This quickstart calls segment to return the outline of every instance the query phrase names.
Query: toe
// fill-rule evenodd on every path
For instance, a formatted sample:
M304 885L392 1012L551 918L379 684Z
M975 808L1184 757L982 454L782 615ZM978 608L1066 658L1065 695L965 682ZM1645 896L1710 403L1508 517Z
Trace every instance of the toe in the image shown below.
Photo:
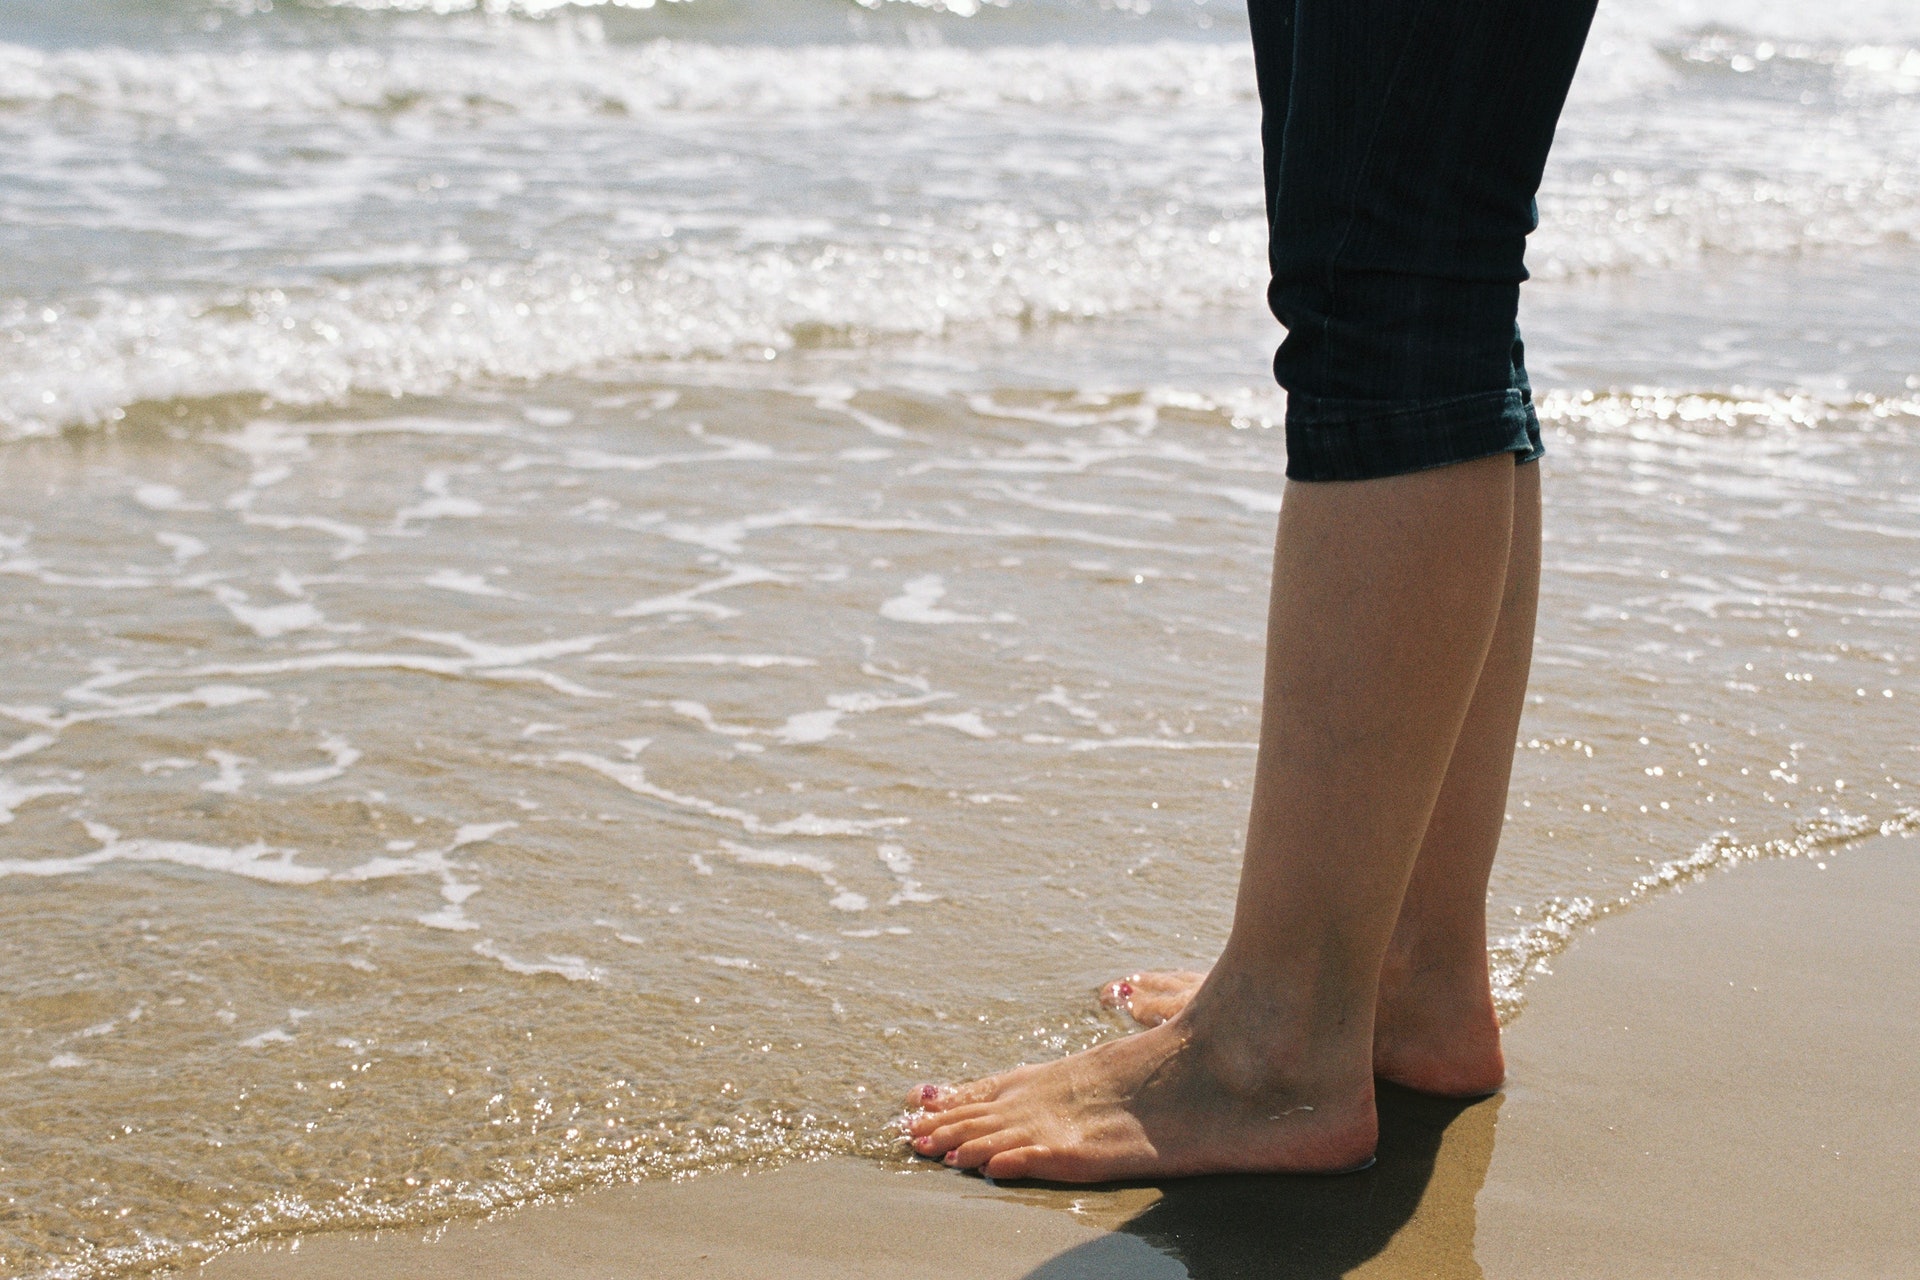
M1040 1176L1040 1171L1050 1154L1049 1149L1043 1146L1024 1145L1000 1152L988 1159L981 1169L985 1175L996 1180L1016 1180Z
M988 1113L987 1104L970 1104L944 1111L924 1112L914 1116L910 1119L907 1131L914 1139L930 1136L941 1128L978 1118Z
M931 1113L943 1113L960 1107L988 1102L999 1096L1005 1089L1033 1071L1035 1067L1023 1065L1000 1073L955 1085L920 1085L909 1095L908 1110Z
M973 1169L982 1167L999 1154L1027 1145L1028 1139L1018 1130L997 1124L989 1126L989 1131L958 1145L944 1157L946 1163L960 1168Z
M914 1139L913 1146L918 1153L931 1157L941 1156L967 1142L991 1134L1004 1123L994 1116L979 1116L944 1125L932 1132Z
M1107 983L1099 992L1099 1001L1106 1008L1118 1011L1128 1011L1140 975L1134 974Z

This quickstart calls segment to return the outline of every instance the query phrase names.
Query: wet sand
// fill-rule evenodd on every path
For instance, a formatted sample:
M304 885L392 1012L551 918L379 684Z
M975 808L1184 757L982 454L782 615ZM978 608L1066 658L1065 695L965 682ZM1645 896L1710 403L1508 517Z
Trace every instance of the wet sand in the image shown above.
M501 1274L532 1280L548 1276L889 1277L940 1266L978 1277L1196 1277L1391 1277L1890 1276L1920 1257L1920 1082L1912 1010L1920 1006L1920 841L1882 835L1836 851L1745 866L1659 896L1588 929L1530 988L1529 1008L1508 1032L1514 1082L1502 1096L1467 1106L1391 1092L1382 1099L1383 1143L1376 1169L1341 1179L1225 1178L1094 1191L990 1184L935 1168L845 1160L609 1190L433 1233L319 1236L231 1252L200 1269L211 1280L369 1280Z

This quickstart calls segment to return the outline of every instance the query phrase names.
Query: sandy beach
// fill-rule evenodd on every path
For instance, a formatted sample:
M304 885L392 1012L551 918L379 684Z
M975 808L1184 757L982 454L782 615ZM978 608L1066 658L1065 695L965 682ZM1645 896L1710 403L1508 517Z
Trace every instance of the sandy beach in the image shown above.
M314 1237L235 1251L199 1269L208 1280L376 1280L497 1274L521 1277L885 1277L950 1265L985 1279L1378 1277L1382 1280L1565 1277L1891 1277L1920 1255L1919 1081L1911 1010L1920 1006L1920 960L1911 923L1920 906L1920 841L1884 835L1814 857L1776 859L1687 884L1586 930L1544 978L1508 1035L1512 1080L1501 1096L1464 1105L1394 1091L1384 1098L1380 1163L1370 1172L1337 1179L1213 1178L1155 1186L1079 1189L997 1185L924 1165L839 1160L606 1191L438 1231Z
M1913 858L1920 782L1920 11L1911 0L1609 0L1601 5L1541 186L1520 319L1547 457L1540 617L1485 921L1496 1014L1510 1024L1511 1088L1471 1107L1390 1095L1380 1166L1337 1181L1231 1180L1083 1192L1002 1186L903 1161L889 1129L901 1087L1056 1058L1129 1031L1093 994L1120 973L1210 964L1233 920L1261 727L1268 588L1288 457L1274 360L1259 96L1243 0L15 0L0 5L0 1263L5 1280L278 1275L990 1275L1879 1276L1913 1269Z

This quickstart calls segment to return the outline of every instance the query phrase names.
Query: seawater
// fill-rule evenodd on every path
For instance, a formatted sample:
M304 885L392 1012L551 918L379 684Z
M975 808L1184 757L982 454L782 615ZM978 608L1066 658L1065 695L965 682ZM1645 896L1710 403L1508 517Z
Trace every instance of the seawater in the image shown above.
M756 0L21 3L0 14L0 1115L0 1271L104 1277L187 1263L235 1240L332 1225L424 1224L598 1183L836 1151L880 1153L903 1085L1063 1052L1120 1031L1091 1001L1096 982L1143 964L1206 964L1226 929L1253 759L1266 571L1284 463L1263 286L1257 121L1243 11L1227 2ZM1915 826L1920 568L1920 25L1905 2L1804 5L1606 3L1543 192L1526 318L1550 449L1547 590L1505 850L1488 904L1506 1013L1573 928L1679 880L1758 856L1834 856L1856 834Z

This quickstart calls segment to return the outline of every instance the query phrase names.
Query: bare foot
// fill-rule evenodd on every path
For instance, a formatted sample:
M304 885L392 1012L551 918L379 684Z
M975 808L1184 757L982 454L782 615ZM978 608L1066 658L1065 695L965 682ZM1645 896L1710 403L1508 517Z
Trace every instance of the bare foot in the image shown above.
M1421 1092L1452 1097L1477 1097L1498 1091L1506 1079L1500 1029L1484 962L1420 969L1390 954L1382 972L1377 1003L1373 1054L1375 1075Z
M953 1088L922 1086L909 1101L920 1110L908 1123L915 1151L999 1179L1035 1178L1079 1183L1236 1172L1333 1173L1361 1167L1371 1160L1377 1136L1372 1079L1363 1061L1340 1065L1333 1054L1305 1062L1224 1019L1211 1019L1223 1031L1206 1030L1201 1017L1186 1014L1146 1031L1051 1063L1025 1066Z
M1100 990L1099 999L1105 1007L1126 1013L1141 1026L1151 1028L1167 1021L1186 1006L1205 978L1205 973L1189 971L1150 971L1132 974L1109 983Z
M1481 1096L1497 1091L1506 1079L1498 1022L1489 986L1477 972L1462 976L1440 971L1419 971L1390 959L1382 976L1375 1024L1374 1071L1379 1077L1422 1092L1453 1097ZM1154 1028L1174 1017L1190 1002L1207 975L1191 971L1145 971L1112 981L1098 995L1103 1006L1125 1012L1143 1027Z

